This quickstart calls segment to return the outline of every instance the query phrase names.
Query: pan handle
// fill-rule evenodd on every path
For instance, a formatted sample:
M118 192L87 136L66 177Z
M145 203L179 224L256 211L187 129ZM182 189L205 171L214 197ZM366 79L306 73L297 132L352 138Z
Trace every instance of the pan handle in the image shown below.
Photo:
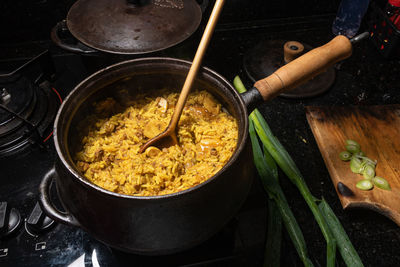
M59 221L65 224L73 226L80 227L79 222L70 214L66 212L62 212L58 210L50 200L50 188L52 183L57 175L54 169L52 169L45 175L39 187L40 198L39 201L43 211L51 218L57 221Z
M64 42L59 35L60 32L69 32L67 25L65 20L58 22L52 29L51 33L51 37L52 41L60 47L68 51L81 53L85 54L94 53L98 52L98 51L87 46L78 41L77 42L76 44L72 44Z
M352 45L349 39L345 36L339 35L323 46L316 48L288 63L277 70L269 76L256 82L253 90L249 90L247 94L243 98L248 105L250 105L256 100L260 100L260 96L257 96L256 89L257 89L263 100L267 101L284 92L292 89L304 83L325 70L329 67L338 62L351 56L352 52Z

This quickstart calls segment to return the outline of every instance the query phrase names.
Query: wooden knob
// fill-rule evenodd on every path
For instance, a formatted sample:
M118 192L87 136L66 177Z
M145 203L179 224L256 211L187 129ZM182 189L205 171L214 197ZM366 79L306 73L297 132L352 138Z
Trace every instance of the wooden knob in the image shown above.
M303 54L304 50L304 46L299 42L295 41L289 41L285 43L283 47L284 51L284 62L287 63L288 63L295 59Z

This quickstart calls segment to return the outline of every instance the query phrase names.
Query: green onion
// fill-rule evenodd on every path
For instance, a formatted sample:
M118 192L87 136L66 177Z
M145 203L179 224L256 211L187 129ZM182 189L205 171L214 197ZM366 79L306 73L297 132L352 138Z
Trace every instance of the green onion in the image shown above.
M369 179L363 179L356 183L356 187L362 190L368 190L372 189L374 185L373 184L371 180Z
M357 173L357 174L362 172L363 169L362 162L359 158L355 157L353 157L350 162L350 168L353 173Z
M249 130L253 151L254 162L265 190L268 194L275 202L278 208L286 229L299 255L305 266L314 266L308 257L306 245L302 232L289 206L285 196L277 180L277 168L275 162L266 149L263 154L254 127L253 122L250 120Z
M359 143L353 140L349 139L348 138L345 142L345 145L349 145L354 146L357 148L358 152L360 151L360 147Z
M356 155L356 157L362 160L362 164L364 165L369 164L373 166L374 167L376 166L377 162L378 161L373 161L373 160L365 156L362 156Z
M278 206L271 196L270 196L268 200L268 223L267 236L265 248L265 255L264 260L263 267L280 267L280 252L282 236L282 218L281 213ZM278 170L276 165L272 158L267 156L266 157L266 153L263 158L266 164L265 169L267 172L268 177L263 177L266 179L274 179L278 184ZM255 136L254 129L252 133L253 138L257 139ZM260 149L257 150L260 151Z
M361 156L362 157L367 155L362 151L358 151L360 152L354 154L357 156Z
M250 118L254 124L257 133L262 142L270 154L279 166L293 183L296 185L312 212L321 230L327 244L327 266L335 267L336 241L333 236L325 219L315 202L316 198L312 195L301 174L291 157L279 141L273 134L265 120L259 111L256 109L250 114ZM246 91L245 87L238 76L236 76L233 83L237 91L242 92Z
M265 255L264 260L263 267L280 267L280 255L281 255L280 251L281 247L282 231L282 218L279 209L274 201L268 198L268 225L266 242L265 249Z
M391 190L391 188L387 180L381 177L377 176L375 176L372 180L375 186L376 186L381 189L387 190Z
M379 188L386 190L391 190L389 183L385 179L381 177L376 176L375 167L376 169L377 162L367 157L364 152L360 151L360 145L356 141L352 140L345 140L345 146L347 150L340 153L339 156L342 160L346 161L350 158L350 168L353 173L362 174L364 178L363 180L357 182L356 187L362 190L370 190L374 188L374 185Z
M360 152L360 148L354 145L346 145L345 147L347 151L353 154L359 153Z
M353 246L348 236L342 226L340 222L326 201L323 198L320 204L319 203L319 208L323 214L331 230L337 241L338 249L341 255L347 266L358 267L364 266L357 252Z
M370 180L375 177L375 166L373 166L370 164L366 164L363 169L363 175L365 179L369 179Z
M346 151L342 151L339 155L340 159L344 161L348 161L351 160L352 156L352 154L350 152Z
M360 153L361 149L360 151L360 146L356 141L348 139L348 140L345 141L345 146L347 151L353 154L355 154Z

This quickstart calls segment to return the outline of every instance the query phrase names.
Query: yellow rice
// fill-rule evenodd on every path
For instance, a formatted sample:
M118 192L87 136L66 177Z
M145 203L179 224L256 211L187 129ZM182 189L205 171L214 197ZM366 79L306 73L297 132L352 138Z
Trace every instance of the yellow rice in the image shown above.
M178 125L178 134L179 146L173 146L160 150L155 147L150 147L142 154L138 153L139 149L147 140L163 131L167 127L178 97L177 93L162 91L157 94L151 93L139 96L129 103L129 107L112 116L112 111L118 110L116 101L110 98L95 104L96 115L89 127L87 134L82 139L82 148L75 156L77 168L81 171L88 180L105 189L122 194L140 196L148 196L163 195L181 191L202 183L219 171L228 161L236 148L238 135L237 123L234 117L227 113L211 94L205 91L196 91L190 94Z

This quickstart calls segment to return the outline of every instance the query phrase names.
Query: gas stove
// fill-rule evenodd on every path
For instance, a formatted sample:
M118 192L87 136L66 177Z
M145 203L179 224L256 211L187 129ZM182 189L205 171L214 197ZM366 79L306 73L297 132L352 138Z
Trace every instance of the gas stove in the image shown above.
M79 56L69 54L53 57L46 50L14 70L0 76L1 99L0 104L0 168L1 172L0 185L0 266L127 266L134 262L144 266L216 266L225 265L234 266L259 265L262 261L266 224L266 204L265 195L258 186L254 186L244 207L220 232L204 243L187 251L172 255L151 257L130 254L115 250L101 243L82 230L55 222L43 213L38 202L38 187L43 177L53 166L56 154L52 139L52 127L57 110L62 100L89 71ZM52 195L57 202L57 194L55 188Z
M174 255L155 257L147 257L119 252L99 242L80 229L54 222L43 216L38 208L38 186L43 177L53 166L56 155L51 136L53 112L42 112L31 124L13 118L18 127L25 127L22 135L17 135L18 140L11 145L0 138L0 145L3 149L0 158L0 266L183 266L260 266L263 260L267 211L266 197L258 178L240 212L215 236L196 248ZM291 155L306 179L311 191L318 197L324 197L337 215L364 263L369 266L399 266L400 228L390 220L378 213L367 210L343 210L304 114L304 106L371 105L399 104L400 100L399 61L384 59L370 40L357 44L351 58L337 65L335 80L331 88L323 94L309 99L297 99L277 98L260 106L259 110L270 124L273 131ZM60 100L53 87L63 99L76 84L95 71L123 59L99 53L94 55L80 55L66 52L52 44L49 33L56 23L64 19L73 1L7 1L2 1L2 9L10 11L1 15L0 76L10 74L49 48L54 68L49 77L29 76L25 78L34 82L34 86L27 89L29 95L19 96L14 106L22 114L30 114L36 108L35 101L58 107ZM252 1L235 0L227 2L203 63L230 81L239 74L248 88L253 85L243 69L243 59L249 51L263 41L273 40L298 41L316 47L329 41L332 37L331 27L340 1L290 1ZM285 176L281 174L280 182L305 237L309 254L315 266L324 266L326 258L325 240L307 205L298 191ZM199 31L180 44L150 56L163 56L191 60L199 40ZM303 266L287 233L283 231L281 250L281 266ZM13 94L0 80L0 103L6 103ZM0 109L0 131L4 131L3 123L16 116ZM338 255L337 266L346 266ZM10 228L15 228L10 234L6 234ZM8 228L10 215L13 219ZM384 4L388 1L376 1Z
M0 74L0 157L5 157L16 153L29 145L35 144L41 146L49 140L52 134L50 130L57 110L57 106L62 101L60 96L56 89L51 86L51 80L55 73L54 65L47 50L15 70L9 73Z

